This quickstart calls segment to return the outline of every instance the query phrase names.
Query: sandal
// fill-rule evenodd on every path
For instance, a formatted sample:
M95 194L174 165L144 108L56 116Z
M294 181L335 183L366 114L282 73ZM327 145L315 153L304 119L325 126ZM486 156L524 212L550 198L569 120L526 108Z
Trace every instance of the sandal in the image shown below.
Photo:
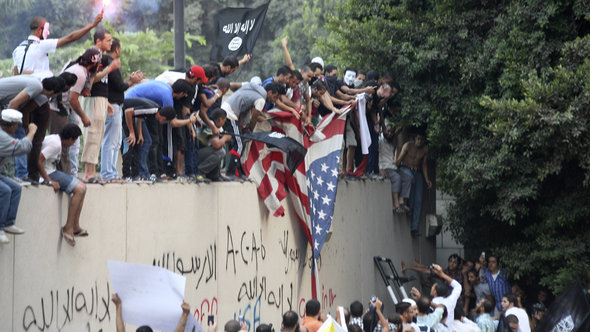
M122 179L114 178L115 179L111 179L105 182L108 184L122 184L127 183L127 181Z
M87 179L85 182L89 184L101 184L101 185L105 184L104 180L101 179L103 178L97 177L94 177Z
M83 229L77 232L74 232L74 236L79 237L86 237L90 234L86 231L88 230Z
M76 242L74 238L74 236L68 234L63 231L63 227L62 229L62 236L63 238L69 245L74 246L75 246Z

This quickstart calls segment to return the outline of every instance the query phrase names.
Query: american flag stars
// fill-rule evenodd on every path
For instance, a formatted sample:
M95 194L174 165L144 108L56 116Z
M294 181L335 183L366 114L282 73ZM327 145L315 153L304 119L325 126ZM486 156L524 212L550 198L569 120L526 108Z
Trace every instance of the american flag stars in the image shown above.
M334 177L338 178L338 162L340 150L337 150L312 162L308 169L306 183L309 195L310 215L311 220L314 231L314 252L319 253L329 230L334 211L334 206L337 187L337 183Z

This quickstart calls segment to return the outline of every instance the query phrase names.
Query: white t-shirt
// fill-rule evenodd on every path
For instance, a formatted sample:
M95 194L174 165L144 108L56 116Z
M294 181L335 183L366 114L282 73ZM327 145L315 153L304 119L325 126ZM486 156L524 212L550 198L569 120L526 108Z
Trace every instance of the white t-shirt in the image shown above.
M463 320L455 320L453 323L452 332L481 332L481 330L478 325L474 322L466 318L463 318Z
M75 92L81 95L84 89L88 75L86 68L78 64L75 64L64 70L64 72L68 72L76 75L77 79L76 84L70 87L70 89L62 95L62 103L68 108L72 108L69 102L69 98L70 92Z
M48 54L51 53L55 53L57 48L58 39L51 39L41 40L37 37L31 34L27 39L27 41L24 41L15 48L13 52L13 64L17 67L20 73L21 66L25 53L25 49L28 41L32 41L26 53L25 61L23 67L23 71L33 71L33 74L41 79L53 76L53 74L50 69Z
M398 169L394 163L395 159L394 160L395 149L393 145L385 139L385 138L382 134L379 138L379 169Z
M495 281L500 273L500 270L498 270L498 272L494 274L491 274L491 275L493 279L493 281Z
M521 332L531 332L528 315L524 309L516 307L512 307L512 308L507 309L505 313L505 317L509 316L510 314L514 315L518 318L519 322L519 327L518 331Z
M462 291L462 287L460 283L453 279L450 285L452 287L452 291L450 295L444 298L439 296L432 299L432 302L436 304L443 304L447 309L448 315L446 320L448 329L452 331L453 327L454 315L454 311L457 304L457 301Z
M44 168L48 175L56 171L56 165L59 161L61 156L61 139L58 134L54 134L45 137L42 144L42 148L41 152L45 158L43 164Z
M186 78L186 73L182 72L170 71L166 71L161 74L155 78L155 80L164 82L172 86L177 80Z

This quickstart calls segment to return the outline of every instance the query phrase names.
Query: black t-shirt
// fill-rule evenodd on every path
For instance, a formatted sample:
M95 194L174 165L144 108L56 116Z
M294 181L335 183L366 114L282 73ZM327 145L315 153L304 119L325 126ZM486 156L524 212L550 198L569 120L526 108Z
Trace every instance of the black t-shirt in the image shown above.
M339 86L337 80L337 76L324 76L324 83L326 84L328 93L332 96L335 97L336 97L336 92L339 88Z
M90 93L91 93L91 97L108 97L108 76L107 74L101 81L93 83ZM109 55L104 54L102 57L101 61L102 67L103 69L107 67L113 59L108 56Z
M126 83L123 79L121 69L116 70L111 72L108 76L108 99L110 103L121 104L124 100L124 95L125 91L129 88L129 84ZM109 65L112 61L112 58L107 55L103 55L109 59Z

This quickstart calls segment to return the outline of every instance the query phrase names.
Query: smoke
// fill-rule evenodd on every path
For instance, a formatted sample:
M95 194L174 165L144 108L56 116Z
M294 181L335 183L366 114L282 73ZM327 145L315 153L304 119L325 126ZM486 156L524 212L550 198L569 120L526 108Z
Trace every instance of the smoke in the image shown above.
M158 21L158 16L161 6L160 2L156 0L130 0L127 4L121 5L118 15L119 23L123 26L125 31L134 32L144 30L147 28L154 28L154 26Z
M154 0L136 0L136 4L138 8L138 10L146 14L147 15L153 14L158 12L160 8L160 5L158 1Z

